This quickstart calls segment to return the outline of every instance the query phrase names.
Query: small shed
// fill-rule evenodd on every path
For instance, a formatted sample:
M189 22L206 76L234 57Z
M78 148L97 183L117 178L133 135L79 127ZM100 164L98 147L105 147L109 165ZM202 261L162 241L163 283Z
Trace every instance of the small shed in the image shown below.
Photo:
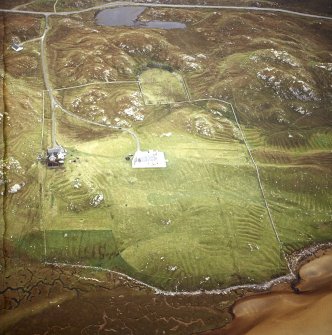
M12 47L13 50L17 52L21 51L22 49L23 51L23 46L19 44L14 42L11 47Z
M154 150L142 151L138 150L134 155L134 156L132 160L132 168L164 168L167 166L167 162L165 158L164 152L162 152Z
M55 146L57 147L47 149L47 166L52 168L53 167L58 167L64 164L64 161L67 153L65 149L64 148L60 146Z

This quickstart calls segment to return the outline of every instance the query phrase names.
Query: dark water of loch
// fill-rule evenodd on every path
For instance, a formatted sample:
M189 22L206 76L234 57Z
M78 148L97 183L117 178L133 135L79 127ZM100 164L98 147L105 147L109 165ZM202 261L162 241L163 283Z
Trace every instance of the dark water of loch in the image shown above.
M115 26L122 26L144 28L172 29L183 29L187 27L184 23L178 22L163 21L155 20L144 22L138 20L138 16L145 10L145 7L132 7L128 6L126 7L122 7L107 9L100 11L96 16L96 21L98 25Z

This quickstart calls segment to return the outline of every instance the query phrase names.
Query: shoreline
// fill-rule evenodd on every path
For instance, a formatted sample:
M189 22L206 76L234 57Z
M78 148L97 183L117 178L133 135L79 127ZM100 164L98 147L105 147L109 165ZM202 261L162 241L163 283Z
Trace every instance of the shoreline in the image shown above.
M296 276L293 282L281 282L272 287L269 292L248 293L242 297L239 297L229 309L232 319L226 326L207 331L196 333L202 335L237 335L250 334L255 335L284 333L282 334L291 334L298 333L303 335L317 333L324 335L329 333L332 326L332 320L328 317L332 311L332 243L328 243L323 245L316 245L300 251L292 255L291 261Z
M107 272L117 276L121 279L128 280L139 286L152 290L154 294L166 296L186 296L209 295L226 295L238 291L247 291L244 296L250 292L253 294L266 292L272 290L276 285L285 284L289 284L293 287L295 287L299 279L298 274L299 269L306 263L310 262L313 258L317 258L317 254L325 250L332 249L332 242L327 242L325 243L315 244L309 247L300 249L287 257L288 262L290 266L290 273L269 280L259 284L242 284L220 289L184 291L172 291L164 290L120 272L99 267L61 263L55 263L45 262L44 264L48 266L53 266L61 268L68 268L87 269L96 271Z
M266 325L269 316L279 315L281 311L266 313L267 309L271 310L273 303L268 300L272 298L278 303L289 300L291 304L281 307L282 311L293 306L306 305L300 302L303 297L316 306L314 296L316 291L320 294L319 298L324 298L324 292L316 288L311 292L313 282L319 285L327 282L331 287L331 314L332 312L332 243L324 243L305 248L291 255L292 264L295 275L291 275L280 277L259 285L247 285L231 287L223 290L187 292L161 292L143 283L122 274L99 268L65 265L59 265L40 263L35 265L30 263L29 270L24 270L24 265L17 264L21 277L26 271L25 280L29 280L25 285L21 282L7 284L4 295L8 300L15 296L17 290L24 290L27 296L27 300L22 300L19 305L3 309L0 315L3 331L11 329L23 334L32 320L42 329L48 329L50 322L57 326L62 325L68 315L72 315L71 326L78 330L83 328L82 319L71 313L77 304L85 306L84 313L86 319L83 323L98 323L105 310L119 318L120 322L126 322L128 314L144 321L144 327L150 327L151 331L162 325L157 322L163 322L165 312L174 323L177 318L187 320L187 323L179 323L179 334L224 335L242 335L252 328L259 325L253 317L262 315ZM327 253L331 253L330 273L317 280L310 269L303 272L311 281L304 286L300 286L301 271L313 262L323 259ZM150 322L145 318L147 311L142 307L147 305L157 307L159 311ZM28 290L36 285L41 285L47 287L43 294L36 296ZM241 317L239 319L239 307L248 302L253 306L248 310L256 310L255 315L246 315L246 308L240 308ZM88 309L93 305L99 310L99 314ZM44 278L46 274L51 280L40 281L40 275ZM44 293L49 290L53 291L51 301L48 294ZM36 274L30 279L31 269L33 267ZM257 306L264 306L263 311L257 311ZM270 331L256 334L273 334ZM278 329L278 325L273 325L272 330ZM233 331L234 326L242 332ZM19 261L27 264L26 260L22 259ZM130 305L134 310L126 310ZM109 305L110 301L118 301ZM208 330L208 324L212 329ZM136 308L142 306L140 310ZM240 322L240 327L236 325ZM90 317L94 318L87 321Z

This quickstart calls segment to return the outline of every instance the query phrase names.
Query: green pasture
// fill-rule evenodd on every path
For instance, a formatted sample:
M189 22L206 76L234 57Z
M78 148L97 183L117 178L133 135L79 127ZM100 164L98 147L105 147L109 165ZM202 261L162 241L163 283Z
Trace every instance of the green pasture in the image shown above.
M288 254L314 243L322 243L332 240L332 216L331 205L332 201L331 188L332 157L331 152L332 144L332 133L326 126L314 127L301 126L297 124L297 131L302 137L302 142L296 143L293 137L288 136L287 130L280 131L272 130L265 134L257 128L244 128L250 145L254 148L253 153L259 168L267 199L281 240L285 251ZM274 146L268 144L269 136L275 137Z
M188 289L224 287L234 284L262 281L284 272L285 267L276 238L273 233L258 185L256 173L244 145L235 131L236 125L226 104L203 104L197 105L186 104L175 108L163 107L145 109L146 120L136 129L143 150L156 149L164 152L169 162L167 169L136 170L131 168L131 163L125 160L126 155L135 151L135 143L128 133L111 132L102 138L88 141L80 140L66 131L66 123L74 124L78 135L84 137L85 126L79 121L63 115L58 115L58 139L69 151L65 170L47 170L44 188L43 223L46 234L47 245L57 245L57 249L46 247L47 259L63 260L68 243L68 239L59 236L55 231L112 231L112 236L109 240L110 245L115 243L119 254L111 257L121 257L121 265L113 260L102 265L121 270L158 287L170 289ZM198 121L216 130L210 137L192 128ZM97 207L91 206L91 200L97 194L103 194L103 200ZM83 264L97 264L88 257ZM85 235L86 246L90 237L93 243L92 235ZM79 256L74 263L83 263ZM72 258L69 252L67 263ZM78 180L80 187L74 187Z
M128 133L89 125L57 110L57 141L68 149L65 169L49 170L37 163L31 166L31 182L20 194L9 197L6 205L12 209L5 212L7 220L17 220L18 224L10 227L11 239L21 256L27 255L41 261L95 266L120 271L160 288L175 290L206 289L245 283L261 282L287 272L286 264L270 223L257 180L257 175L242 138L229 105L213 101L204 101L194 104L184 103L172 105L141 106L145 120L133 123L143 150L154 149L164 151L169 164L166 169L134 170L124 157L135 152L135 141ZM265 133L258 128L242 127L259 167L266 195L284 250L288 253L315 242L323 242L332 238L329 183L330 159L326 152L330 145L330 132L321 128L312 130L304 146L293 147L290 138L279 135L280 141L271 146ZM123 85L93 85L92 90L103 92L94 104L103 109L111 120L130 100L130 96L138 92L135 84ZM35 138L35 146L39 151L41 139L36 129L16 137L13 130L9 149L13 152L25 143L29 151L27 137ZM76 96L87 96L91 87L58 91L58 97L68 109ZM50 142L50 115L47 107L45 113L43 146ZM71 112L89 118L89 108ZM93 199L100 194L103 198L99 204L93 206ZM38 182L32 178L33 174L38 176ZM29 225L23 225L23 218ZM24 215L29 207L28 215Z
M155 68L144 71L139 77L139 79L142 90L144 100L146 104L154 104L175 102L182 101L186 101L187 99L186 93L182 77L177 73L164 70L162 69Z

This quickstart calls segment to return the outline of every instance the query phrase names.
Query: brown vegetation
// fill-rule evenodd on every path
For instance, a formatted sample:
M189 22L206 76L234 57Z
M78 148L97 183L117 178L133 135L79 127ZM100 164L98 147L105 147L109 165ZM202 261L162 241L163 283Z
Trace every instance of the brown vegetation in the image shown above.
M7 43L11 43L12 39L17 39L21 42L23 42L40 36L41 22L41 18L33 16L15 14L17 15L8 14L4 14L5 19L6 39Z

